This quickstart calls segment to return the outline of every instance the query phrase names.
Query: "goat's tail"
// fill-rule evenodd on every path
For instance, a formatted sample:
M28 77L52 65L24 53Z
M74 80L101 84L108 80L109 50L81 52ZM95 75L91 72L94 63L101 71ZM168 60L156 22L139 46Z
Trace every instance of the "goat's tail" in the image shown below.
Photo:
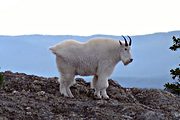
M55 54L56 54L54 46L49 47L49 50L53 51L51 52Z

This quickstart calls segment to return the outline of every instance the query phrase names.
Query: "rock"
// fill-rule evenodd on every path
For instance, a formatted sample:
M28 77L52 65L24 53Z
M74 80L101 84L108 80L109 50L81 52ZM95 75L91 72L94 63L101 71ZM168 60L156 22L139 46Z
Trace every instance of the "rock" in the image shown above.
M146 113L140 114L139 117L138 115L136 119L139 120L165 120L165 118L163 114L157 113L153 111L147 111Z
M0 120L8 120L8 118L6 117L1 117L0 115Z
M19 92L15 90L11 93L16 94Z
M30 112L26 112L27 115L32 115L32 113Z
M94 90L90 88L90 83L85 81L81 78L76 78L76 84L70 88L75 98L67 98L60 95L58 77L48 78L40 77L32 75L27 75L23 73L13 73L10 71L6 71L8 72L3 72L4 79L4 83L0 91L0 120L17 119L55 120L64 119L71 119L75 120L84 119L96 119L111 120L109 119L118 120L120 119L125 120L143 119L146 120L180 120L180 97L163 90L153 89L126 88L124 88L116 82L112 80L109 80L109 86L106 93L110 96L110 100L100 99L94 99Z
M45 91L41 91L37 93L39 97L40 96L45 95Z

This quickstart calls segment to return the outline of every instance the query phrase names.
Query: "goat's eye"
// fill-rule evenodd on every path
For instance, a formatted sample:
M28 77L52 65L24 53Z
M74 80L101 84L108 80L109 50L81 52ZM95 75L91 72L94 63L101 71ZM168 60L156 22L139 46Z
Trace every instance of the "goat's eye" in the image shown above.
M125 48L125 52L127 49L128 48Z

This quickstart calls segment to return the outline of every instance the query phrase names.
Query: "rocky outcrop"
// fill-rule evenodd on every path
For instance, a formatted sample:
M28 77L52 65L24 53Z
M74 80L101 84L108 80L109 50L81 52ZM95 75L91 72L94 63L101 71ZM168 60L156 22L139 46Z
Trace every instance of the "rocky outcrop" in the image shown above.
M165 120L180 120L180 97L165 91L156 89L122 88L119 84L112 80L108 80L110 85L107 90L108 95L110 96L110 100L98 100L93 97L93 91L90 87L90 83L85 82L83 79L79 78L76 79L76 84L70 88L75 98L67 98L60 95L59 90L59 84L56 77L52 78L48 78L40 77L32 75L28 75L21 73L13 73L9 71L3 73L5 82L0 90L0 120L51 120L56 120L71 119L76 120L83 119L87 120L91 119L108 120Z

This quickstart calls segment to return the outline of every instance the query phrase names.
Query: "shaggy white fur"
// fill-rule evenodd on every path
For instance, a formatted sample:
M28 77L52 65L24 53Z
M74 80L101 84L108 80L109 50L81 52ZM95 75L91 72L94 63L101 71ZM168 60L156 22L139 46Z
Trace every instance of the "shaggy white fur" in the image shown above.
M116 64L121 60L126 65L131 62L132 62L130 51L130 46L126 46L125 43L121 43L121 42L110 39L104 38L95 38L85 42L80 42L73 40L66 40L57 44L52 47L50 47L50 49L56 56L56 58L57 66L61 76L59 80L60 84L60 93L68 97L73 97L70 88L75 82L74 79L75 75L88 76L89 76L93 75L94 77L91 84L91 87L95 89L95 95L99 98L104 97L102 98L108 99L109 97L106 92L107 87L109 86L108 82L108 78L112 73Z

